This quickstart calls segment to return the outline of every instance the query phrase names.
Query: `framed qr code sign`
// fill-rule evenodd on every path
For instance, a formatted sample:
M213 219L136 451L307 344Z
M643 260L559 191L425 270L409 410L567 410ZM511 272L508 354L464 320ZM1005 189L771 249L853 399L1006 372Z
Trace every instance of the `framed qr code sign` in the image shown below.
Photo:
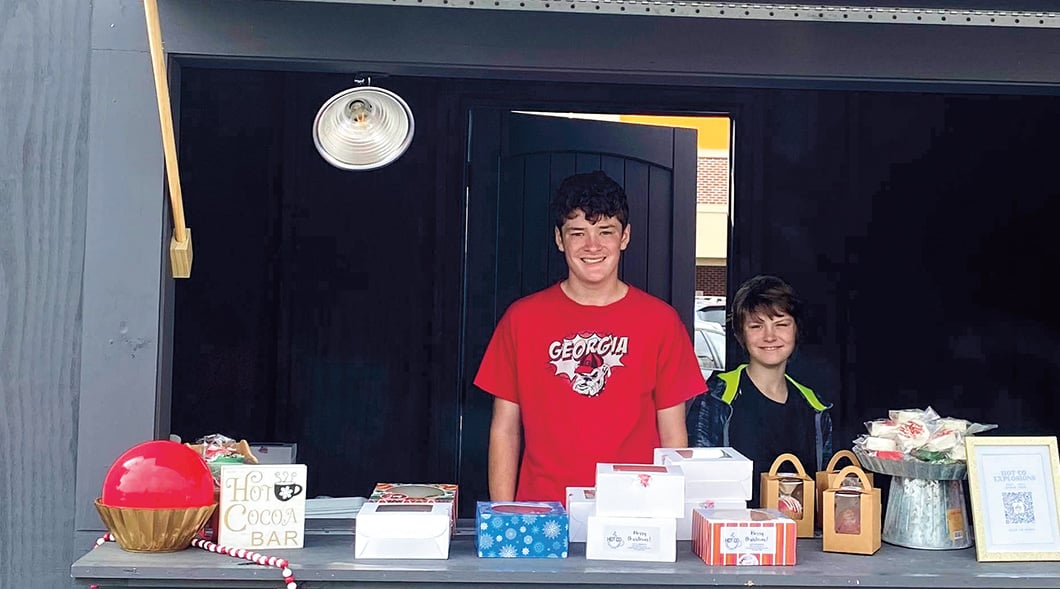
M970 436L965 439L967 454L967 466L977 560L982 562L997 561L1041 561L1060 560L1060 462L1056 437L1020 437Z

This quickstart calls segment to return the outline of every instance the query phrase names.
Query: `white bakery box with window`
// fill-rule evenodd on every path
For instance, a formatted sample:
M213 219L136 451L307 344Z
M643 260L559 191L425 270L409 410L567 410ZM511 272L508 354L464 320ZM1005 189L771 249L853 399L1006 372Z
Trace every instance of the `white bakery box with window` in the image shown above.
M451 536L456 529L457 516L458 486L454 484L378 483L371 495L357 513L355 529L355 558L418 559L448 559Z
M676 561L676 520L683 516L685 477L678 467L664 465L599 463L596 468L595 481L595 512L587 517L586 536L586 558L590 560L617 560L671 562Z

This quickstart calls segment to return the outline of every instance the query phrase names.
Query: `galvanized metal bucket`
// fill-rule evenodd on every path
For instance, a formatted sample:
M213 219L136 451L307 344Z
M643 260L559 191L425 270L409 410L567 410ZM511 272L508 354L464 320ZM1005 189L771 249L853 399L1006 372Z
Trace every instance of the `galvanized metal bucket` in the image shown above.
M963 480L934 480L893 476L891 480L888 502L881 538L884 542L909 548L941 550L968 548L973 542L965 500Z

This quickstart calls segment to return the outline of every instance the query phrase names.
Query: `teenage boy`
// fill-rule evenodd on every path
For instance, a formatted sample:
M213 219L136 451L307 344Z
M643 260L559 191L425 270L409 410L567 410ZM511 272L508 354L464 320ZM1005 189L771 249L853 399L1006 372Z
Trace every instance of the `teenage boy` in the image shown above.
M731 446L753 461L756 472L766 472L779 454L793 453L807 472L822 470L832 455L832 424L828 411L832 407L820 399L813 390L801 384L787 374L787 364L796 347L801 316L801 301L789 284L777 276L755 276L739 287L732 302L731 324L734 335L749 357L749 361L732 371L716 373L707 381L708 391L691 402L688 417L688 429L693 446ZM753 485L752 506L759 503L759 485Z
M495 396L489 443L489 490L492 501L564 501L566 486L594 486L596 463L651 464L655 447L686 447L685 402L706 389L687 330L672 306L618 279L619 258L630 242L628 198L620 185L601 171L570 176L561 183L552 202L555 244L564 255L569 270L566 280L514 302L500 319L480 365L474 384Z

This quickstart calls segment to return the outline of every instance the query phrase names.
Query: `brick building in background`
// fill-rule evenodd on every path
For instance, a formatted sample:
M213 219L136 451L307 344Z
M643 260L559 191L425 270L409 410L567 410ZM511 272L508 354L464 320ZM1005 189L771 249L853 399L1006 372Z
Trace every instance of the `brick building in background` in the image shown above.
M725 116L677 117L659 116L619 115L616 119L623 122L690 128L697 130L698 164L697 179L696 268L695 286L697 295L718 296L726 295L730 178L729 154L731 130L731 120Z
M720 209L727 215L729 196L729 161L727 149L701 149L698 160L697 183L697 217L703 218L699 213L700 209L715 210ZM720 296L726 295L726 283L727 273L723 257L720 265L701 260L699 254L700 247L697 242L697 262L695 284L697 294ZM716 240L716 236L702 234L697 229L697 241L704 239ZM722 243L727 243L727 235L722 235ZM711 227L717 227L716 223Z

